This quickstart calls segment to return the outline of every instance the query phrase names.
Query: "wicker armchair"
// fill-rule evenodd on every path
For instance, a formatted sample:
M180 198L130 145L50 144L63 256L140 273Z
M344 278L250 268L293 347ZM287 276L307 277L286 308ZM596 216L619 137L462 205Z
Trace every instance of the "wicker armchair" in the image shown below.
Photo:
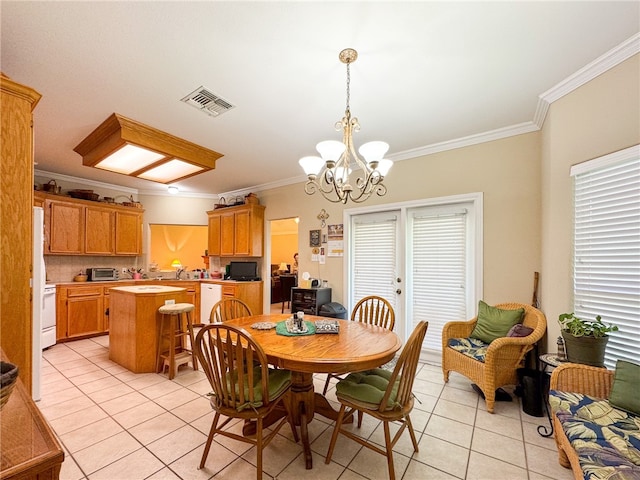
M568 392L579 393L601 398L608 398L610 393L614 377L614 372L606 369L580 364L568 363L558 367L551 374L550 389ZM557 417L553 414L554 434L559 456L559 462L564 468L572 468L576 480L584 479L584 473L580 465L579 458L565 434L561 424Z
M442 336L442 368L445 383L449 381L449 372L454 371L463 375L468 378L480 388L485 396L487 411L492 414L494 409L496 389L504 385L512 385L517 383L517 369L523 367L525 356L542 337L546 330L546 316L540 311L530 305L515 303L496 304L497 308L509 310L513 309L524 308L525 312L522 321L524 325L535 330L527 337L504 337L494 340L488 348L484 363L474 359L455 350L448 345L449 338L465 338L469 337L477 322L477 317L468 321L461 321L449 322L443 327Z

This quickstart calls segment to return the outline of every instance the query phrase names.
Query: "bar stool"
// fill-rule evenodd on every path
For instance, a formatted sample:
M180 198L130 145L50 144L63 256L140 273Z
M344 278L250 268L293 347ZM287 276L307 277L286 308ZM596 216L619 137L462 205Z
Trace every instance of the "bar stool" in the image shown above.
M162 305L158 310L161 315L161 321L158 335L157 350L157 371L163 373L166 367L169 366L169 380L174 378L180 365L188 364L189 360L192 363L194 370L198 370L197 359L193 351L193 347L195 343L191 313L195 308L193 304L184 303ZM163 350L164 338L168 339L168 350ZM186 331L183 319L183 313L186 320ZM187 345L187 337L191 343Z

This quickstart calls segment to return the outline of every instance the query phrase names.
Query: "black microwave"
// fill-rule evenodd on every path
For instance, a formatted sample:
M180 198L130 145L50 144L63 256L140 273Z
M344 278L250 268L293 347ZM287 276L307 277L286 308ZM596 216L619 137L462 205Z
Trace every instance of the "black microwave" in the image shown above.
M100 268L88 268L87 273L88 281L113 281L118 280L118 270L115 268L98 267Z

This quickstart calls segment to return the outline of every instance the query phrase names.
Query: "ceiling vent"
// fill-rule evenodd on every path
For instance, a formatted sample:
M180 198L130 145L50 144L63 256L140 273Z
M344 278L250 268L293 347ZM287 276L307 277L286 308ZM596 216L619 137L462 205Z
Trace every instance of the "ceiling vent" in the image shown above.
M180 100L211 116L217 117L235 107L233 105L221 98L202 86Z

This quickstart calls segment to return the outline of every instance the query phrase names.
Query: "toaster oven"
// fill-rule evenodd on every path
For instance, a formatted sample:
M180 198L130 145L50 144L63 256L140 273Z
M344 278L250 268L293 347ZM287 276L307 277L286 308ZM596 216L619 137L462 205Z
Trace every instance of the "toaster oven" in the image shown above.
M87 271L88 281L113 281L118 280L118 270L115 268L97 267L99 268L88 268Z

